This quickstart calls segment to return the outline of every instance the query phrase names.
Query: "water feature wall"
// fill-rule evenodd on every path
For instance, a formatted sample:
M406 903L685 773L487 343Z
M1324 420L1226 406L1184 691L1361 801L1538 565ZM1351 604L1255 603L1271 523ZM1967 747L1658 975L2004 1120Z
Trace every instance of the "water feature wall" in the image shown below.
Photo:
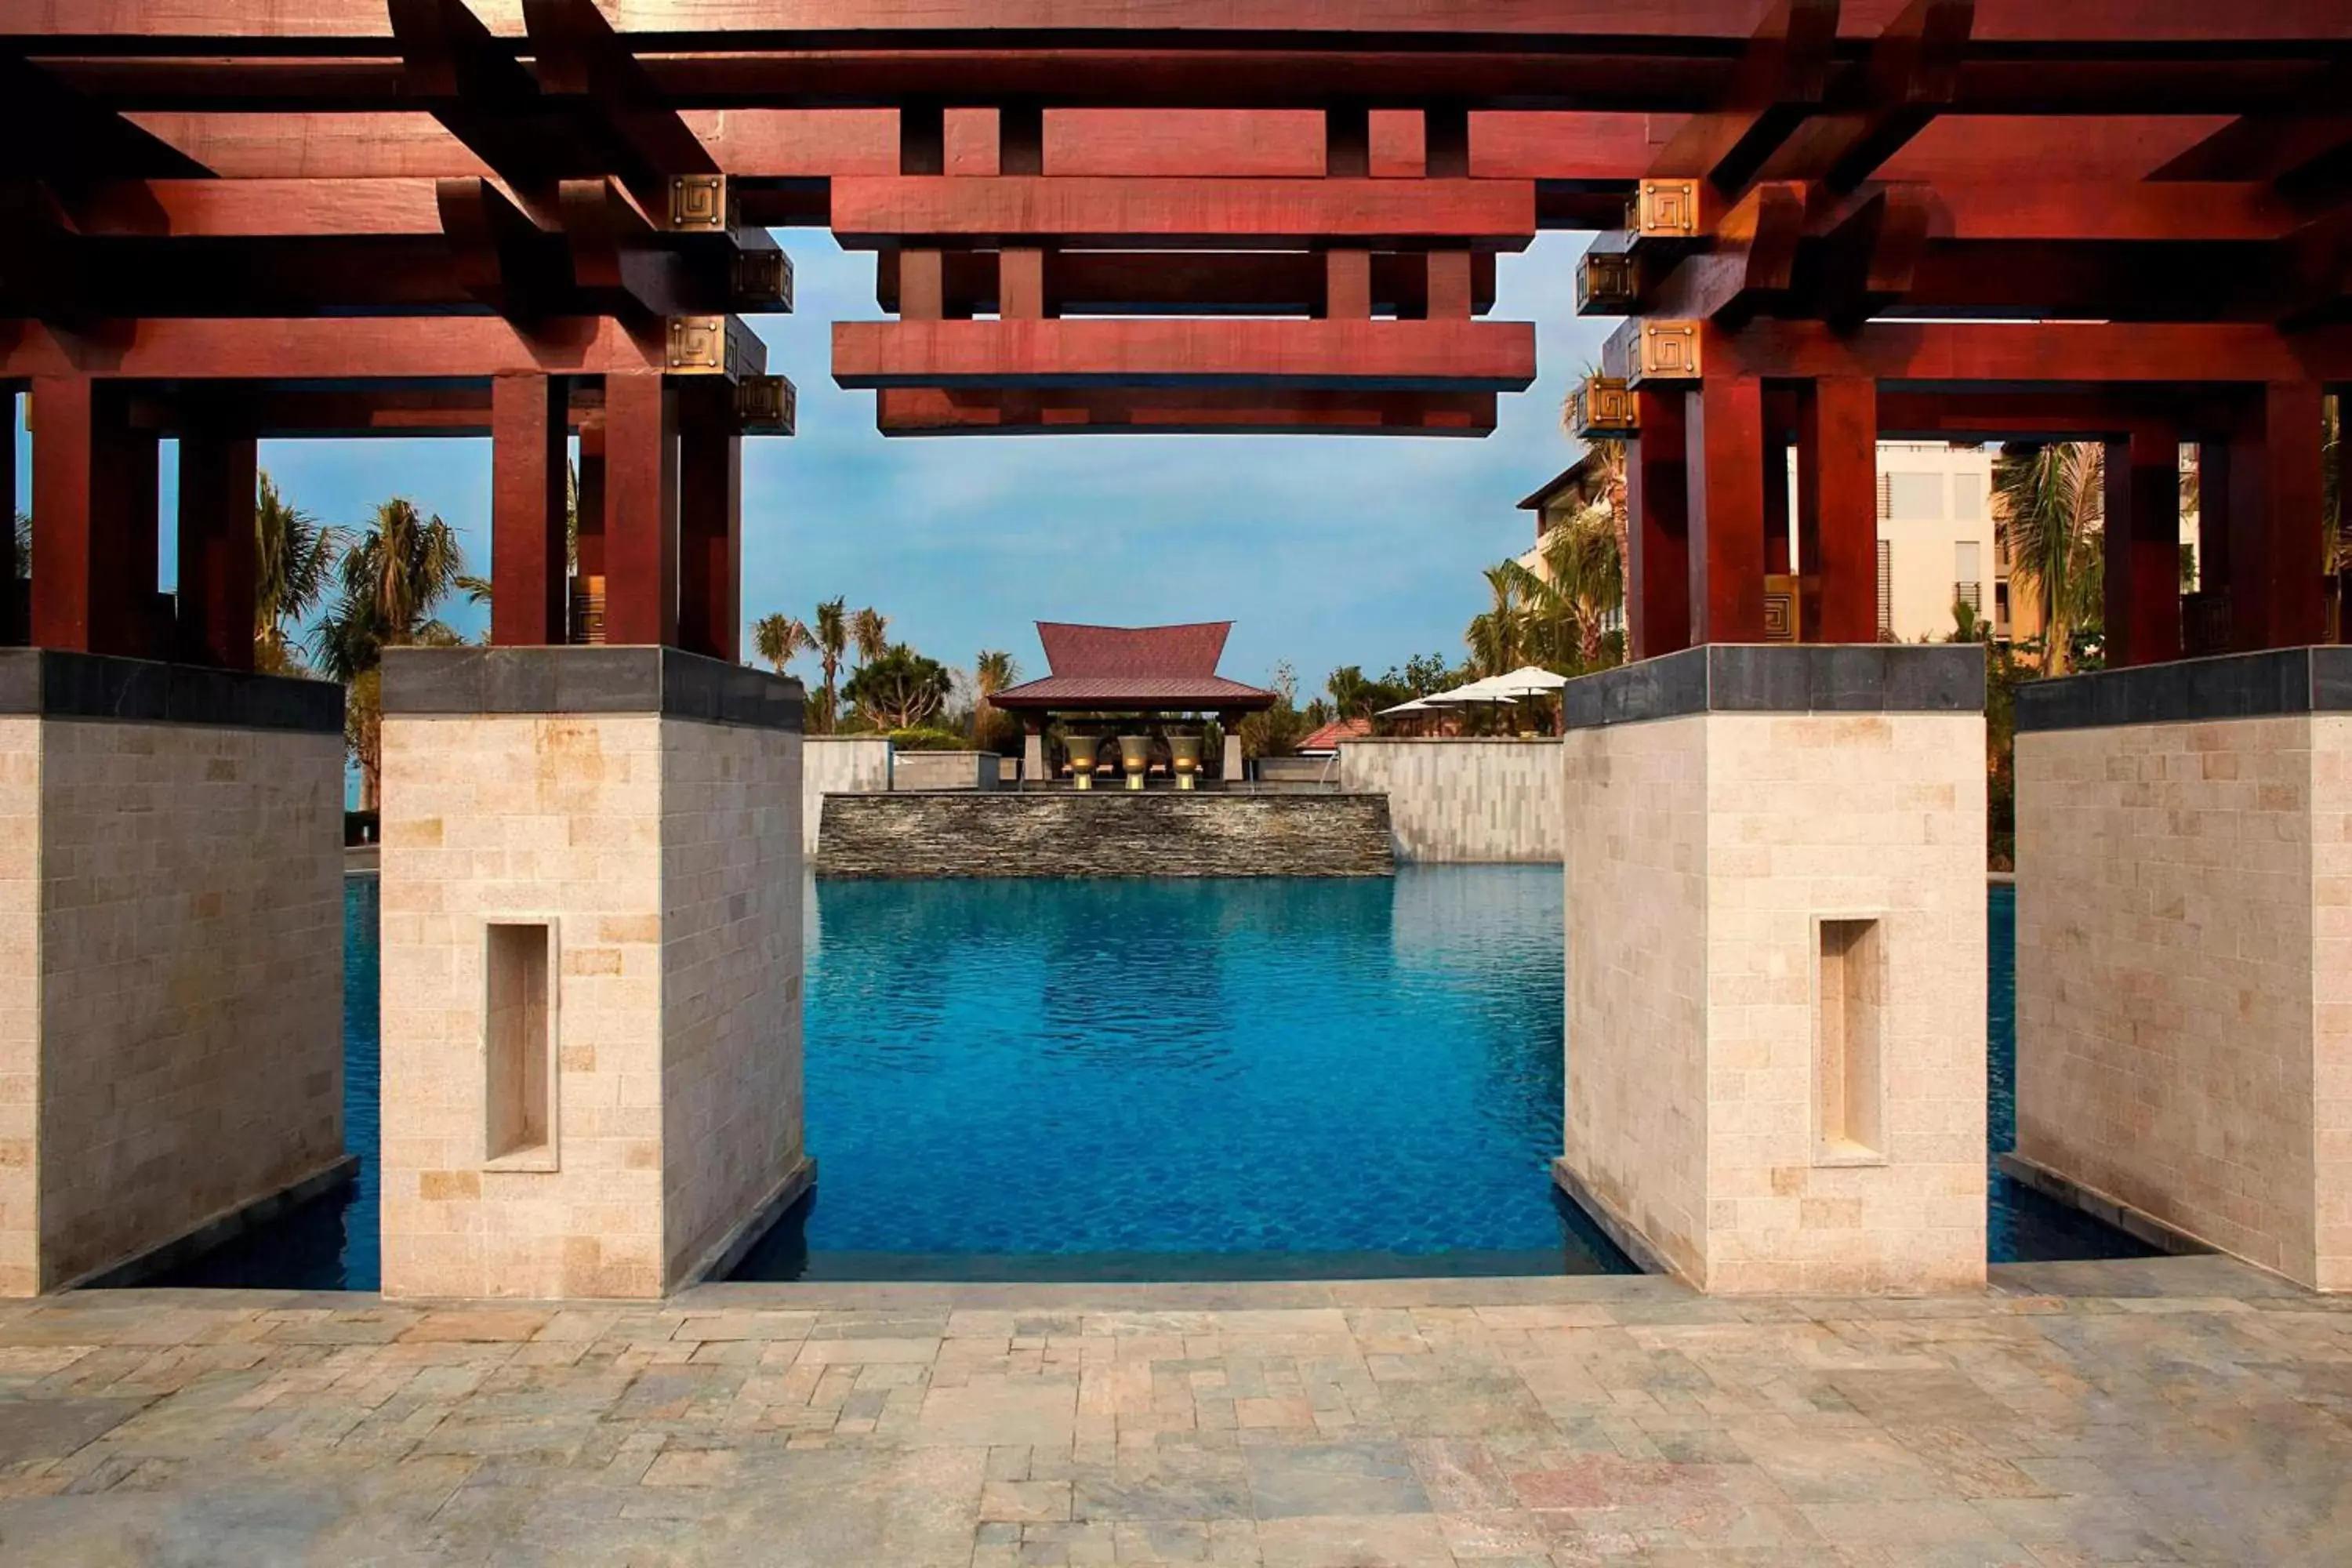
M893 788L894 748L888 739L872 736L810 736L803 741L801 799L803 824L803 843L813 856L818 847L824 800L827 794L886 794Z
M1176 877L1384 877L1394 873L1388 801L1378 795L1261 795L1108 789L1088 792L971 792L833 795L824 800L823 835L814 862L818 876L845 878L1019 877L1042 878Z
M1340 747L1337 775L1343 791L1387 795L1397 858L1414 863L1560 863L1562 853L1560 742L1555 739L1379 739L1349 741Z

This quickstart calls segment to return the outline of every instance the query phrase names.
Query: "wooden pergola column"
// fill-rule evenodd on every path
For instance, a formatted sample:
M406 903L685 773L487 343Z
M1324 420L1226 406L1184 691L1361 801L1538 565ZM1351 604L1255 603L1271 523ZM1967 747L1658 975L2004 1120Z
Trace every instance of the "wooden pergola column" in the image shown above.
M679 574L677 395L663 375L648 372L606 375L605 488L606 640L610 645L677 645Z
M152 626L156 592L159 521L157 438L129 426L126 390L121 384L80 374L36 378L32 405L34 560L40 577L31 613L31 642L47 648L140 657L160 651Z
M1629 658L1641 660L1675 652L1691 646L1691 607L1685 396L1680 391L1643 390L1636 395L1639 435L1625 444L1629 559L1626 564Z
M177 656L222 668L249 671L254 668L257 629L257 444L249 425L237 421L235 400L218 399L206 427L184 429L179 438Z
M1708 376L1687 399L1686 460L1691 640L1694 644L1764 642L1764 594L1766 523L1763 384L1758 377Z
M492 383L493 487L492 533L492 643L503 647L559 645L566 640L567 602L566 480L570 383L565 377L539 374L499 375Z
M1877 487L1878 405L1876 383L1863 378L1826 378L1803 384L1798 396L1799 548L1805 574L1819 581L1818 605L1808 602L1803 631L1805 641L1835 644L1875 643L1878 639Z
M2229 572L2234 648L2248 650L2297 647L2323 641L2326 637L2323 393L2316 382L2273 383L2262 388L2230 436L2226 493Z
M710 378L681 387L676 394L679 407L677 646L731 663L739 658L741 531L741 439L734 410L732 383Z
M2105 447L2105 570L2106 665L2114 668L2170 661L2181 658L2179 441L2178 429L2167 422L2141 422L2125 436L2109 439Z

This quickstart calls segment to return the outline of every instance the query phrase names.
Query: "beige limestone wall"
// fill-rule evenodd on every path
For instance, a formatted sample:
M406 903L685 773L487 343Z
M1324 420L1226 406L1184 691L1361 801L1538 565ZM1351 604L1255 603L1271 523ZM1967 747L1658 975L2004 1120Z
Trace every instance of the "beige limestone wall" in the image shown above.
M1343 792L1387 794L1397 854L1402 860L1432 863L1555 863L1562 857L1561 773L1559 741L1371 739L1347 742L1340 747L1337 776Z
M1565 770L1570 950L1568 1166L1694 1284L1716 1293L1920 1290L1967 1288L1985 1278L1985 934L1983 724L1974 714L1710 714L1572 733ZM1884 953L1882 1136L1874 1158L1839 1156L1820 1144L1814 1090L1819 921L1875 920Z
M799 1146L799 744L788 732L709 725L649 715L388 718L384 726L383 968L383 1281L387 1295L652 1298L680 1282L680 1271L782 1178ZM560 953L553 1158L488 1163L484 1145L484 923L491 919L551 921Z
M679 1282L767 1201L803 1162L802 1009L803 867L797 815L803 752L800 735L771 730L673 722L663 732L663 1118L667 1277Z
M1706 1261L1706 717L1572 732L1565 742L1562 802L1565 838L1568 1018L1565 1159L1601 1203L1631 1226L1685 1278L1703 1279Z
M40 1043L38 959L40 719L0 717L0 1298L37 1294L41 1288L37 1165Z
M802 843L810 856L819 847L823 796L827 794L881 794L892 790L894 749L887 738L814 736L803 740L802 798L803 809Z
M2335 714L2313 720L2315 1058L2315 1155L2317 1184L2315 1284L2327 1291L2352 1291L2352 716Z
M2352 1289L2352 784L2347 784L2352 719L2287 717L2024 733L2019 739L2019 1153L2222 1249L2313 1286Z
M205 1221L310 1177L341 1157L342 742L341 735L194 725L51 719L41 721L39 975L42 1042L38 1124L42 1287L49 1289L175 1239Z

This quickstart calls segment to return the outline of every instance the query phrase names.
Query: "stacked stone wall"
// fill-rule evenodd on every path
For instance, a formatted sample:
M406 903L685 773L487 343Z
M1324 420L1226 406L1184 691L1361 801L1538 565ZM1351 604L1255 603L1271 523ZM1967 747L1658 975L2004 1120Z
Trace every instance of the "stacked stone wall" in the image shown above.
M1386 876L1394 873L1387 800L1378 795L1276 795L1107 789L1095 791L910 794L829 796L815 865L819 876L854 878L1026 877L1316 877Z
M818 849L824 795L831 794L880 794L892 790L895 748L884 738L815 736L804 740L802 770L803 843L812 857Z

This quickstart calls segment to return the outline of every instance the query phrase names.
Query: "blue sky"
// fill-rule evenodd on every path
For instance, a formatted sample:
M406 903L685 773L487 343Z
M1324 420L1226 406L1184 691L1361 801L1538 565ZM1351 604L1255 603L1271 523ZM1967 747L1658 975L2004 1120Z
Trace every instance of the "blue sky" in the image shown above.
M968 668L980 648L1009 648L1028 676L1044 672L1031 622L1063 618L1132 625L1197 619L1234 620L1224 673L1257 682L1287 659L1309 693L1339 664L1380 669L1423 651L1460 658L1462 628L1487 598L1480 569L1527 547L1532 520L1514 505L1575 455L1557 427L1558 407L1576 368L1597 354L1603 325L1574 317L1572 268L1584 237L1552 235L1500 263L1496 317L1538 323L1540 379L1532 392L1504 398L1498 431L1484 440L1099 436L885 440L874 428L873 394L840 391L830 379L829 322L876 317L871 255L842 252L823 232L780 233L795 263L798 313L755 319L771 363L799 387L799 436L745 442L745 619L777 609L806 617L816 600L838 595L888 615L893 634L946 663ZM261 461L293 501L329 522L359 523L379 500L400 493L457 528L476 570L488 566L488 441L268 442ZM470 635L481 616L461 604L449 617ZM163 584L176 574L166 528ZM167 452L163 515L173 507Z

